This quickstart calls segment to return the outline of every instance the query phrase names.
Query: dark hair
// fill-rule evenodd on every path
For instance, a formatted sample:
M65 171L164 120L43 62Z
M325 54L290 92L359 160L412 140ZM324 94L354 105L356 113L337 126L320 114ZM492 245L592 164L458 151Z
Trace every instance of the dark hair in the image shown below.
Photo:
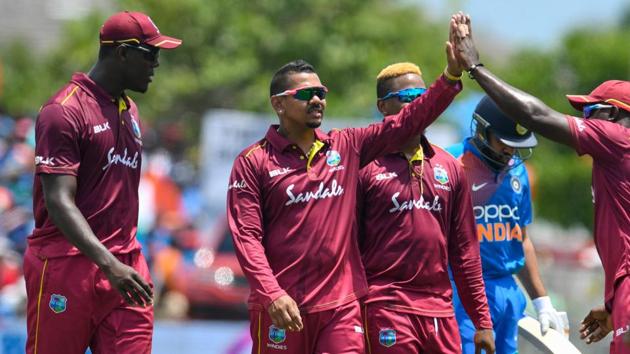
M270 85L270 96L277 94L289 89L288 84L289 86L288 79L291 74L298 73L315 73L315 70L313 66L307 62L301 59L297 59L299 60L292 61L284 65L279 69L275 73L272 78Z

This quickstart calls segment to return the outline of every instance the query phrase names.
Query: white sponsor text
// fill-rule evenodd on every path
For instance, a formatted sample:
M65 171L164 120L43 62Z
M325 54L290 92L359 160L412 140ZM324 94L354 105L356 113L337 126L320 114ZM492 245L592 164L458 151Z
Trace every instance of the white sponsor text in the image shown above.
M297 196L293 194L294 184L289 185L286 190L287 195L289 199L285 204L286 207L293 204L302 203L306 203L313 199L323 199L335 197L343 195L344 190L342 186L338 184L336 180L333 180L329 188L322 181L317 190L313 192L310 191L297 194Z
M407 211L415 209L423 209L431 211L441 211L442 207L439 198L439 196L435 196L432 202L428 201L425 201L424 196L421 196L419 200L410 199L401 203L396 199L400 193L398 192L392 196L392 203L395 206L388 211L391 213L402 211Z

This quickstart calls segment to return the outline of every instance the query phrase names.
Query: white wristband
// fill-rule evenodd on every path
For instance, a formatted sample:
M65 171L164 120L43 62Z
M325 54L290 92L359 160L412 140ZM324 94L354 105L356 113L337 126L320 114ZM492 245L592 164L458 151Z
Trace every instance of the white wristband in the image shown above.
M537 312L538 313L543 310L549 310L553 309L553 305L552 304L549 296L542 296L532 300L533 305Z

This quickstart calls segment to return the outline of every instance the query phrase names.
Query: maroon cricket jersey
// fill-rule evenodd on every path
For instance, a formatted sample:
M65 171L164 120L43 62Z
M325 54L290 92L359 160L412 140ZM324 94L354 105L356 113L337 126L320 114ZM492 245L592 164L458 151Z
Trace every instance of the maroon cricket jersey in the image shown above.
M44 257L54 257L72 255L80 253L62 234L49 217L45 204L40 174L60 174L77 176L75 203L100 241L113 253L127 253L141 248L136 238L138 215L138 189L140 176L142 145L137 109L135 103L125 95L118 101L109 95L85 74L75 73L70 82L54 95L42 108L36 122L36 165L33 200L35 229L28 239L29 247L37 254Z
M630 130L616 123L600 120L591 120L567 116L573 138L573 144L579 155L589 154L593 159L592 178L592 190L594 206L594 239L605 273L605 302L611 301L614 295L615 282L626 275L630 275Z
M360 225L359 242L369 287L365 303L380 303L384 306L397 311L432 317L447 317L454 316L452 301L453 292L448 273L448 265L452 268L454 279L461 293L463 302L477 328L492 328L482 276L481 263L469 189L465 174L459 162L447 152L431 144L423 137L421 143L422 153L409 160L403 153L393 153L377 159L361 170L359 184L359 219Z
M363 128L334 130L327 134L315 129L316 142L309 154L304 154L301 149L277 132L277 126L271 126L264 139L244 150L235 160L229 183L227 207L229 225L232 232L238 258L251 287L249 304L252 309L266 308L272 301L285 294L291 296L305 313L329 310L366 294L366 282L357 244L356 201L356 187L360 168L379 156L398 149L406 140L422 131L440 115L461 89L461 83L450 86L442 76L420 97L396 115L387 117L383 122Z

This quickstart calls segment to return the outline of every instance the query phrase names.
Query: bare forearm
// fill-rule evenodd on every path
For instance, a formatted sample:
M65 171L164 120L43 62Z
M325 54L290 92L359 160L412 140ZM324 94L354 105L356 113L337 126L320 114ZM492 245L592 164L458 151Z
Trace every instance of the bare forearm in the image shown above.
M501 80L480 64L479 54L472 38L472 32L470 24L470 17L458 12L451 18L450 29L452 34L451 41L455 43L455 52L459 62L479 84L508 117L525 127L554 141L571 146L572 138L570 127L564 115L551 109L537 98L510 85Z
M522 284L530 297L532 299L547 295L538 268L537 260L534 247L527 236L523 244L525 257L525 265L517 275Z
M518 89L511 86L500 79L483 67L480 67L474 71L474 78L478 83L501 109L505 114L522 125L533 130L538 131L536 128L540 128L543 126L539 124L535 118L548 109L546 105L536 98Z
M80 211L72 201L51 201L46 203L48 212L53 222L61 231L66 239L101 268L111 265L115 258L98 239L91 229L87 221Z
M567 145L571 145L570 131L564 115L553 110L537 98L506 83L493 74L487 69L483 67L479 67L473 71L473 76L478 83L501 109L506 115L521 125L536 133L540 134L551 140Z

